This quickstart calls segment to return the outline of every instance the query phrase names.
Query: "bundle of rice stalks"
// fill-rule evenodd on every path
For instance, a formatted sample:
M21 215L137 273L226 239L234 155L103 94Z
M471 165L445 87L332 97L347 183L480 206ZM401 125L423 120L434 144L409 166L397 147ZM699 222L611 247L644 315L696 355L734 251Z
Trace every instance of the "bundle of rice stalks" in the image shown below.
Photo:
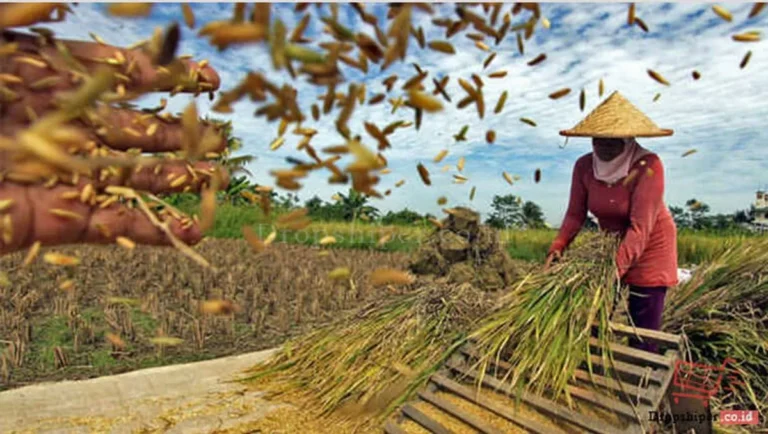
M521 392L525 390L542 395L547 390L553 399L563 398L571 405L570 395L563 395L566 385L579 365L590 360L590 341L592 324L598 324L597 331L604 366L612 366L612 359L607 344L609 333L608 323L620 292L615 277L614 256L619 243L615 237L596 233L584 233L563 259L550 272L533 274L522 280L516 289L502 300L500 309L485 320L470 336L479 357L477 364L483 374L494 361L503 360L515 367L499 379L507 388ZM593 367L588 364L589 373Z
M513 283L519 276L519 272L504 248L493 228L480 224L480 214L467 208L458 207L445 210L447 216L414 254L410 268L415 274L447 277L450 282L458 284L471 283L480 288L488 290L496 290L504 288Z
M719 256L698 268L690 281L670 291L665 309L664 322L665 331L686 335L689 351L688 357L693 361L720 367L727 359L736 360L728 368L735 374L724 377L722 393L718 404L726 408L759 409L764 415L768 409L768 240L761 240L754 243L728 245Z
M355 415L379 416L383 418L418 389L455 349L465 342L466 331L471 329L475 321L494 307L494 298L468 285L450 286L443 283L424 287L402 298L376 303L355 315L293 341L286 345L279 355L266 364L255 367L252 376L245 380L259 380L259 387L263 387L277 395L285 394L298 397L300 402L319 404L320 415L326 415L342 407Z

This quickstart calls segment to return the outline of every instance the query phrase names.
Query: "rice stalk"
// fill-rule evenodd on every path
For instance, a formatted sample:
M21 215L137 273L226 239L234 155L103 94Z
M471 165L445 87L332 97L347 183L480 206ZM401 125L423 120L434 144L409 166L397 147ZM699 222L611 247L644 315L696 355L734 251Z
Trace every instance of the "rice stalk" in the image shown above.
M618 243L614 237L600 234L584 234L564 259L549 272L532 274L521 281L518 286L501 301L501 308L482 322L481 326L469 335L478 355L476 364L482 377L493 362L504 361L514 368L506 372L500 380L510 391L517 390L519 399L524 389L543 396L546 390L556 399L562 396L570 403L570 396L563 394L577 367L586 362L591 376L589 340L593 324L598 324L596 336L601 343L604 366L611 366L612 361L607 344L609 337L608 323L620 292L614 276L615 271L614 258Z
M724 408L735 408L758 409L764 416L768 410L768 240L759 240L753 243L729 242L720 254L708 262L699 266L690 281L670 291L664 314L664 328L667 332L685 335L689 349L688 357L698 363L719 366L728 358L736 360L735 366L729 365L729 374L734 378L724 378L723 390L715 404Z
M298 393L301 398L319 405L321 416L342 408L358 408L383 418L413 395L456 349L466 341L466 330L471 329L474 319L483 315L491 306L489 295L481 292L468 285L455 286L435 285L423 287L404 297L376 303L350 318L346 318L291 342L272 360L253 369L253 375L245 380L261 380L274 394ZM392 384L400 386L394 393L391 388Z

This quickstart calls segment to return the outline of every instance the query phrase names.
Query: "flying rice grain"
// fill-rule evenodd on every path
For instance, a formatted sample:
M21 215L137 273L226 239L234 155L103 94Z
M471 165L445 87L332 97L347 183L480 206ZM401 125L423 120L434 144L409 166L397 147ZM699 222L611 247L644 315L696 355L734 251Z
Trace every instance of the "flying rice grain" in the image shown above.
M690 149L682 154L681 157L683 158L687 157L696 153L698 151L695 149Z
M447 156L449 151L447 149L443 149L445 150L442 150L434 157L433 162L435 163L439 163Z
M351 274L351 270L347 267L339 267L328 273L328 279L337 281L341 280L345 280L349 278Z
M528 66L534 66L546 60L547 56L543 53L541 53L533 59L528 62L527 63Z
M391 268L377 268L370 274L369 278L371 285L375 286L390 285L407 285L413 283L416 278L409 273L399 270Z
M555 100L559 99L569 94L571 90L570 88L565 88L558 90L550 94L549 93L549 98Z
M745 32L743 33L736 34L732 36L732 40L739 42L758 42L762 39L759 32Z
M486 139L487 143L492 144L494 143L496 136L496 132L493 130L489 130L486 134Z
M108 333L105 333L105 339L112 345L116 348L119 349L124 349L126 346L125 342L118 336L115 334L110 332L106 332Z
M692 76L694 80L699 80L701 78L701 74L697 71L695 69L692 73Z
M182 13L185 23L189 29L195 29L195 17L192 9L190 5L186 3L181 3Z
M598 95L601 99L604 93L604 82L602 78L599 80L598 87Z
M471 189L469 197L470 202L471 201L473 201L476 193L476 188L474 185Z
M70 279L68 279L63 281L59 284L58 289L61 291L67 292L72 290L73 289L75 284L74 280Z
M460 157L460 158L457 163L457 170L460 172L462 172L465 166L466 161L465 157Z
M272 231L263 241L264 246L268 246L272 244L276 238L277 237L277 233L276 231Z
M671 85L670 84L662 75L655 71L648 68L647 72L650 77L654 80L663 85L667 86Z
M630 3L628 10L628 13L627 22L630 27L634 25L635 23L636 16L635 15L635 3Z
M423 110L429 113L432 113L440 111L443 109L443 104L439 100L432 97L423 92L413 89L409 90L409 103L419 110Z
M584 112L586 101L586 96L585 91L583 88L580 93L579 103L580 111Z
M537 125L534 121L528 118L520 118L520 121L529 125L533 127L536 127Z
M660 99L661 95L660 93L656 93L653 99L653 102L657 102Z
M136 243L130 239L126 237L122 236L118 236L115 240L117 244L126 249L131 250L135 249L136 245Z
M320 245L326 245L335 244L337 240L332 236L325 236L327 237L323 237L319 242Z
M13 241L13 234L14 236L13 227L13 223L12 218L10 214L5 214L0 221L0 227L2 227L2 238L3 242L6 246L11 244Z
M402 186L403 184L404 186L405 180L401 180L395 183L395 187L398 188Z
M37 257L40 251L41 247L41 241L35 241L29 250L22 263L21 267L23 268L29 266Z
M542 173L541 169L537 168L534 173L534 181L535 183L539 183L541 180Z
M639 172L638 171L637 169L632 169L629 173L624 179L625 180L621 183L624 187L628 186L637 176Z
M507 75L507 71L503 70L501 70L489 74L488 76L491 78L502 78L506 76Z
M713 12L725 21L730 22L732 22L733 18L732 14L726 9L723 7L718 5L714 5L712 8Z
M458 174L454 174L453 177L455 182L459 184L462 184L468 181L468 178Z
M4 199L0 200L0 213L3 213L7 211L15 204L15 200L11 199Z
M751 19L755 17L760 14L766 5L766 3L764 2L759 2L754 4L748 15L748 19Z
M746 67L749 62L750 59L752 54L752 51L748 51L744 56L742 59L742 61L740 63L740 69L742 69Z
M43 260L47 263L52 265L63 266L75 266L80 264L80 259L76 257L53 252L48 252L43 255Z
M649 28L647 25L641 18L637 17L636 19L635 17L635 23L643 32L647 33L649 32Z
M278 149L283 145L285 141L285 137L277 137L270 145L270 151L274 151Z
M58 217L61 217L70 220L81 221L85 218L79 214L69 210L57 208L49 209L49 213Z
M507 91L503 91L494 109L494 113L497 114L501 113L504 107L506 100L508 96L508 92Z
M151 3L112 3L107 8L108 13L114 16L123 17L143 17L148 16L151 12L153 4Z
M418 163L417 168L417 170L422 181L425 185L430 186L431 184L430 175L427 169L422 163Z
M486 69L493 61L496 58L497 54L496 52L493 52L484 60L483 65L483 69Z
M155 337L149 339L149 342L153 344L161 347L166 346L177 346L183 343L183 339L179 338L171 337Z
M511 176L505 170L502 174L504 179L511 185L513 185L513 180Z
M264 251L266 247L262 241L250 226L242 226L242 232L243 236L246 241L256 253L260 253Z
M518 31L516 35L517 45L518 51L520 55L524 55L525 53L523 40L521 35Z

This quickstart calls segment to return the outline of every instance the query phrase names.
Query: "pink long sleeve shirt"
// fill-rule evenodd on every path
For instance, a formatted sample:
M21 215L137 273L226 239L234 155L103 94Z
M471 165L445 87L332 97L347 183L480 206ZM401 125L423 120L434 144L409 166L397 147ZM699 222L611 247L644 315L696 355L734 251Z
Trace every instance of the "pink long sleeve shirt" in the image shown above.
M674 221L663 199L664 191L664 172L662 162L656 154L648 154L634 162L627 177L611 185L596 179L593 173L592 157L591 153L583 156L576 162L573 173L568 209L558 234L549 251L561 252L568 247L585 223L588 210L596 217L601 229L622 235L622 241L616 259L619 274L626 284L645 287L669 287L677 285L677 233Z

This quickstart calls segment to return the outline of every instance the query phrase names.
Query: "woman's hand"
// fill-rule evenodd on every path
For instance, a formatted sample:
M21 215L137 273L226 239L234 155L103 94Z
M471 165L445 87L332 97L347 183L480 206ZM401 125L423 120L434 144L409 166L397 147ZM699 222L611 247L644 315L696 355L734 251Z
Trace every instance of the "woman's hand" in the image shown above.
M82 175L74 175L69 169L61 170L61 163L46 149L96 156L125 161L131 150L144 153L166 153L188 148L191 136L207 142L206 152L215 154L225 149L226 143L216 126L199 122L195 112L191 122L175 119L105 103L98 103L93 110L68 121L57 117L61 110L97 71L105 67L104 59L115 59L110 65L117 78L110 89L113 94L143 93L147 91L208 92L218 89L220 77L211 67L186 60L174 60L173 68L187 70L194 79L183 86L169 82L148 53L138 49L122 49L102 44L77 41L48 41L42 37L4 31L0 44L12 51L0 58L1 87L5 98L0 114L0 255L30 247L38 240L43 246L76 243L112 243L121 235L141 244L168 245L171 241L162 226L182 242L194 245L202 236L198 221L168 213L154 220L143 210L129 205L125 195L119 198L108 187L128 187L132 191L159 194L187 191L199 192L206 184L226 188L229 176L216 164L202 160L190 163L183 159L156 160L151 166L103 166L86 170ZM78 73L71 69L73 58L85 69L78 80Z
M562 256L560 252L558 251L551 251L547 256L544 268L546 270L548 270L552 265L560 260Z

